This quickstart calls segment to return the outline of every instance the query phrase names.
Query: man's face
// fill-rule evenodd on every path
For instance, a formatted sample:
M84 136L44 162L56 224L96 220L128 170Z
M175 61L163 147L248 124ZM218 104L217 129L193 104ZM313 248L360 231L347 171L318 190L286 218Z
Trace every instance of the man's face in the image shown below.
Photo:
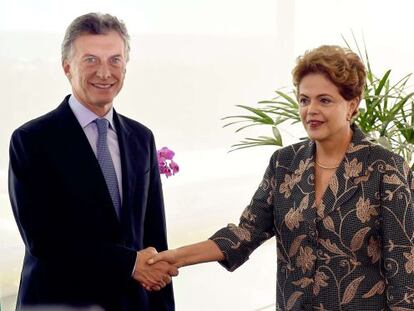
M88 108L99 115L105 114L110 108L114 98L122 88L126 70L126 64L125 45L120 35L116 31L111 31L107 34L102 34L98 35L88 34L82 35L73 42L72 50L69 57L63 63L63 69L71 84L73 93L78 100Z

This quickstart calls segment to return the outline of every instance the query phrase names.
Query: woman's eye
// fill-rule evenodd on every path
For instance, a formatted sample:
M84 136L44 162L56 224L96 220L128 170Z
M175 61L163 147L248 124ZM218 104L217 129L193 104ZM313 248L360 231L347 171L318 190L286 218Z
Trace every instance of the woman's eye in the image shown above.
M300 98L299 100L299 104L302 106L304 106L308 104L308 99L304 98Z
M320 100L322 104L327 104L331 103L331 100L327 98L321 98L321 100Z

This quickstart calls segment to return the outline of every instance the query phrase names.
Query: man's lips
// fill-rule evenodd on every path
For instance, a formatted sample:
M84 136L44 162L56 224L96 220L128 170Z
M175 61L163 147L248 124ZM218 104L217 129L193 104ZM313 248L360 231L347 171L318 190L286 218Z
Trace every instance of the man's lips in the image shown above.
M115 83L92 83L90 84L97 88L102 89L108 89L112 87Z

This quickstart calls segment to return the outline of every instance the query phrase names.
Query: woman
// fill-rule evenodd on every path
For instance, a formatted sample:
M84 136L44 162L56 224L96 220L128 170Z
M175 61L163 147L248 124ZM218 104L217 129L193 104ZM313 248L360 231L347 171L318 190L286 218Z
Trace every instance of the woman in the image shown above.
M293 80L297 89L300 117L310 139L281 149L273 154L263 179L251 202L243 213L238 226L231 224L215 233L209 240L158 254L149 263L166 260L179 267L209 261L218 261L231 272L246 261L255 248L275 234L277 242L278 271L277 276L277 310L414 310L414 212L413 201L414 183L412 173L407 163L399 156L371 142L351 120L356 113L365 85L365 68L359 57L349 50L335 46L323 46L305 53L298 61L293 71Z

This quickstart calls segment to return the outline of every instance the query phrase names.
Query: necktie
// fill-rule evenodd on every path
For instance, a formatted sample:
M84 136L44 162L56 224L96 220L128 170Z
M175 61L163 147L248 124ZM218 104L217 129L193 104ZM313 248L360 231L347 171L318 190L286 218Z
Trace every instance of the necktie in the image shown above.
M109 122L107 119L102 118L102 119L99 118L94 121L96 123L98 131L97 150L97 158L99 163L107 185L118 219L120 219L121 200L120 199L119 187L116 173L112 159L110 153L107 141L107 134Z

